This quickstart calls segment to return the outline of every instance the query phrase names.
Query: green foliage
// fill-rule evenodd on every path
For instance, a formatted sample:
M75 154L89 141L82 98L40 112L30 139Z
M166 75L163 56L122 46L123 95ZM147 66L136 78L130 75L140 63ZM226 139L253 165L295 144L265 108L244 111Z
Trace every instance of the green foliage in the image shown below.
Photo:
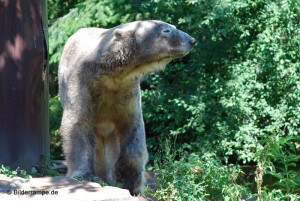
M182 59L181 64L172 63L165 72L149 77L144 86L143 101L145 121L147 126L147 134L150 139L150 149L156 151L159 138L170 134L178 135L179 146L185 143L191 144L193 150L209 150L224 158L225 162L237 160L246 163L257 160L255 153L262 148L261 139L265 136L275 135L280 137L299 135L300 116L299 105L300 100L299 75L299 54L296 53L299 48L300 38L299 17L300 19L299 1L249 1L230 0L213 2L197 1L178 2L172 1L158 1L155 15L164 15L163 9L168 10L167 17L163 17L197 38L198 45L187 58ZM172 15L171 12L188 10L189 15ZM188 109L193 107L199 111L192 115ZM195 119L192 124L188 124L186 120ZM208 8L204 11L199 11L201 7ZM171 4L173 8L168 9Z
M0 174L3 174L10 178L17 177L21 177L27 179L31 178L31 175L28 175L26 171L25 170L21 170L18 168L15 170L11 170L11 168L7 166L1 165L0 170Z
M59 175L57 171L56 171L51 168L52 162L50 158L50 155L41 155L41 161L40 174L44 176L57 176Z
M266 193L266 191L263 195L263 199L261 200L266 201L281 201L283 200L296 201L300 199L300 196L296 194L293 194L287 195L283 193L282 192L281 190L277 190L273 189L272 191Z
M63 159L62 144L62 142L59 128L60 128L61 121L62 115L62 109L59 96L55 96L55 97L49 99L49 111L50 131L50 138L51 136L50 146L51 148L50 153L52 157L58 160L59 159Z
M289 142L296 138L290 138L289 140L278 142L270 140L266 140L266 145L260 153L261 157L260 161L261 167L258 163L258 168L261 168L262 172L255 171L256 177L261 179L260 185L268 180L273 179L268 176L278 177L279 181L274 183L275 188L264 186L257 186L257 192L252 187L252 185L245 180L246 176L241 166L232 164L228 165L222 164L219 158L212 154L192 153L192 154L176 149L169 139L162 143L159 156L156 160L154 167L157 179L157 189L153 190L147 189L146 196L154 197L158 200L180 200L234 200L261 200L265 201L278 200L299 200L300 196L296 186L299 188L299 175L289 167L295 167L295 162L300 157L291 153L287 157L281 150L288 145L294 146ZM281 167L274 164L279 161L284 169L277 171L275 167ZM286 159L283 162L281 156ZM264 175L265 171L267 175Z
M292 136L285 138L275 139L271 137L266 142L266 144L262 152L266 152L261 155L265 155L268 161L268 165L266 173L271 175L278 180L272 184L275 188L282 189L282 191L288 194L294 192L300 192L300 176L298 172L297 166L297 162L300 160L300 156L297 152L296 146L292 141L300 140L300 136Z
M49 25L51 26L56 19L63 16L67 14L71 8L80 3L85 2L82 0L49 0L47 1L48 11L48 15Z
M221 134L218 140L222 145L221 151L225 151L226 155L235 155L244 162L255 160L255 152L261 148L260 140L264 136L275 135L279 137L291 135L299 135L299 99L299 74L295 73L299 71L299 57L295 55L294 51L299 45L299 41L289 38L287 32L300 36L300 30L288 27L295 27L298 22L299 11L293 10L293 5L288 0L280 3L270 2L264 6L258 16L255 16L257 23L254 27L263 27L262 30L257 30L256 35L242 55L243 59L234 60L228 66L231 78L224 83L224 89L217 91L220 96L220 106L224 108L225 117L218 121L217 131ZM280 7L290 8L284 12L281 12ZM288 24L287 22L284 18L288 18Z
M46 154L42 154L44 155L41 155L41 164L40 166L36 166L32 167L31 172L31 174L35 177L52 176L52 177L57 176L59 176L62 171L61 171L58 169L54 169L55 165L56 166L51 159L50 155Z
M168 139L166 141L163 145L161 156L155 165L155 169L157 178L157 190L155 191L148 190L146 193L160 200L235 200L240 200L244 196L248 196L249 199L250 192L249 188L242 186L237 183L237 180L241 174L244 174L238 166L231 165L229 166L223 166L215 156L207 154L200 157L200 155L195 153L189 154L180 151L176 151ZM177 154L181 155L179 160L175 159Z

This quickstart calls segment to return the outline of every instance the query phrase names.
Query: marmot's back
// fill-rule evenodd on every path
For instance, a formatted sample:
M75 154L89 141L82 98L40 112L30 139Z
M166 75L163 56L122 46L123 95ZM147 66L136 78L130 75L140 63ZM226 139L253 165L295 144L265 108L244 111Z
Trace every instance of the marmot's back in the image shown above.
M73 34L67 41L64 48L61 58L58 70L59 93L60 93L62 105L64 106L66 102L72 101L67 97L68 91L74 88L71 86L76 86L81 76L85 76L81 72L88 71L83 69L89 67L83 64L89 61L94 61L96 58L98 46L101 45L102 39L105 38L104 36L108 30L99 28L82 28ZM87 77L86 80L90 80Z
M105 36L108 30L107 29L95 28L84 28L80 29L71 36L67 41L64 48L61 58L59 68L62 69L60 68L70 67L70 64L80 62L80 61L85 59L91 55L98 47L99 43L101 43L103 38L104 39L108 37L105 37ZM73 63L68 63L71 62Z

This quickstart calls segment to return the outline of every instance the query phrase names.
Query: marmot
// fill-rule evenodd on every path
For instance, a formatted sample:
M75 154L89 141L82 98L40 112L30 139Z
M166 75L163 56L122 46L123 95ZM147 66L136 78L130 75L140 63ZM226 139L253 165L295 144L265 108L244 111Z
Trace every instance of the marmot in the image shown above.
M69 38L65 45L60 62L58 74L59 82L59 89L63 111L61 126L61 132L63 139L63 148L68 167L67 175L71 177L82 176L97 176L109 184L123 183L125 188L129 189L132 194L142 194L145 182L144 175L145 165L148 159L145 136L144 124L142 114L140 84L143 75L162 69L173 59L186 56L197 41L194 38L179 30L175 26L161 21L150 20L132 22L109 29L91 28L82 28Z

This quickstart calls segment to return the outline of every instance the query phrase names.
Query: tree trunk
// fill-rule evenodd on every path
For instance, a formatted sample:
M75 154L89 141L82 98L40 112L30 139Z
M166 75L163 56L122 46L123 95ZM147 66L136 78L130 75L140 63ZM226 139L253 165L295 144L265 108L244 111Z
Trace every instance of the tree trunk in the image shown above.
M41 155L49 153L48 102L48 73L47 30L47 23L46 0L2 0L0 3L0 163L14 168L20 167L21 169L30 170L33 165L39 165L41 161Z

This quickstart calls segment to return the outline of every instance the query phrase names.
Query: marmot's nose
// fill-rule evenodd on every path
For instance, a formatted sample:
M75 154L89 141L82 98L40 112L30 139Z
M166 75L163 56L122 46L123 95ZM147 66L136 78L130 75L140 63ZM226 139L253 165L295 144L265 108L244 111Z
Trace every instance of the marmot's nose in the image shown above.
M193 47L196 43L196 39L195 38L191 38L189 42Z

